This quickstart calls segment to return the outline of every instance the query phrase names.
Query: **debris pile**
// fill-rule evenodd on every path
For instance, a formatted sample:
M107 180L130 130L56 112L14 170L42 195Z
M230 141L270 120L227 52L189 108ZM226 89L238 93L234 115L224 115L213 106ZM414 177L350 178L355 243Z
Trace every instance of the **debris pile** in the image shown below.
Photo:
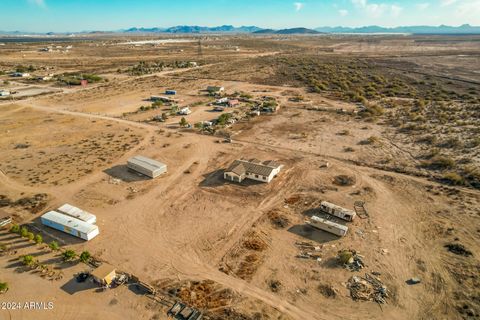
M286 228L289 224L289 219L283 214L277 211L273 210L269 212L268 212L267 216L274 227L278 229L282 229Z
M321 260L321 255L317 253L321 250L321 246L316 246L310 242L306 242L302 241L303 242L296 242L295 245L300 249L300 253L296 256L297 258L306 259L311 259L316 260L320 262L322 259Z
M386 300L389 296L387 287L376 277L370 274L366 273L365 277L353 276L349 279L347 283L347 287L350 291L350 294L353 300L358 301L374 301L380 304L385 304Z
M355 250L340 250L337 257L339 261L344 267L345 268L351 271L359 271L365 267L364 260L363 262L364 257L356 252Z
M11 200L8 196L4 195L0 195L0 207L21 207L25 210L27 210L33 214L37 213L43 210L47 205L48 199L48 195L44 193L40 193L34 195L30 197L23 197L15 201Z

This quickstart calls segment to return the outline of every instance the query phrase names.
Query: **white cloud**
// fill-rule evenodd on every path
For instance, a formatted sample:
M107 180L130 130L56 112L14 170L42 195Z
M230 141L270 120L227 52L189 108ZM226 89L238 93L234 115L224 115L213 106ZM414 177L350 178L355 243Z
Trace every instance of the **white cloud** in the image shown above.
M46 5L45 0L28 0L29 3L36 5L40 7L46 7Z
M465 0L459 2L455 9L454 13L460 23L480 24L480 0Z
M349 14L348 10L342 9L338 11L340 16L344 17L348 15Z
M399 6L394 4L395 5L391 5L390 10L390 11L392 15L392 16L397 17L400 15L403 10L403 8Z
M305 5L305 4L300 2L296 2L292 5L294 5L295 9L297 12L303 9Z
M390 13L391 16L396 17L400 15L403 10L403 8L397 5L393 4L391 5L383 3L369 3L368 0L351 0L352 4L359 9L365 12L369 17L374 18L378 18L382 17L385 13Z
M449 6L456 3L457 2L459 1L457 0L440 0L441 6Z
M430 7L430 3L418 3L420 4L416 4L416 8L421 11L428 9Z

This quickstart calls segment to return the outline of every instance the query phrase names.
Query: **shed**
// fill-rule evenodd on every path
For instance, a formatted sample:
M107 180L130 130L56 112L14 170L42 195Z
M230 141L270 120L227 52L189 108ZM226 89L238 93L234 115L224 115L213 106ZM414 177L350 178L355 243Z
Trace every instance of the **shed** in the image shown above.
M167 165L158 161L142 156L137 156L130 158L127 162L127 167L130 169L147 176L151 178L155 178L167 172Z
M80 238L88 241L92 239L99 234L99 230L98 226L94 225L88 223L73 217L54 211L50 211L41 216L41 220L42 224L55 229L69 234Z
M112 283L116 276L116 271L115 267L111 265L106 263L101 263L103 264L91 272L91 274L94 280L102 285L109 285Z
M60 207L56 210L59 212L78 219L91 224L95 224L96 222L96 217L95 215L83 210L69 204L65 204Z
M0 96L8 96L10 95L10 91L4 90L0 90Z
M177 91L175 90L166 90L165 93L167 95L176 95L177 93Z
M207 89L208 92L213 93L220 93L225 91L225 88L220 86L208 86Z

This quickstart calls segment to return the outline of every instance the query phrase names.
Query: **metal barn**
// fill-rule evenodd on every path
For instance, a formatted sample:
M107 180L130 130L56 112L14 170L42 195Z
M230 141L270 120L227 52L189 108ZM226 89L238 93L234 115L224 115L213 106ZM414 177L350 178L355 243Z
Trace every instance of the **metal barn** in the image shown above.
M155 178L167 172L167 165L158 161L146 157L140 156L136 156L128 160L127 164L128 168L151 178Z

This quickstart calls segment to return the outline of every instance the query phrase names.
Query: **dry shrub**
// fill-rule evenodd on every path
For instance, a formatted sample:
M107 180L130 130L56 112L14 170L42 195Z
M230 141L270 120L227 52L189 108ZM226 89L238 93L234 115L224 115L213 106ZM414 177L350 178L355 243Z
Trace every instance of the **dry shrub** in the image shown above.
M337 296L337 291L333 286L325 284L320 284L317 288L317 289L324 297L331 298L336 298Z
M343 186L351 186L355 184L356 183L356 179L354 176L342 175L337 175L339 176L335 176L334 179L333 183L336 185Z
M289 219L284 215L276 211L271 211L268 213L268 217L274 227L281 229L286 228L289 224Z

